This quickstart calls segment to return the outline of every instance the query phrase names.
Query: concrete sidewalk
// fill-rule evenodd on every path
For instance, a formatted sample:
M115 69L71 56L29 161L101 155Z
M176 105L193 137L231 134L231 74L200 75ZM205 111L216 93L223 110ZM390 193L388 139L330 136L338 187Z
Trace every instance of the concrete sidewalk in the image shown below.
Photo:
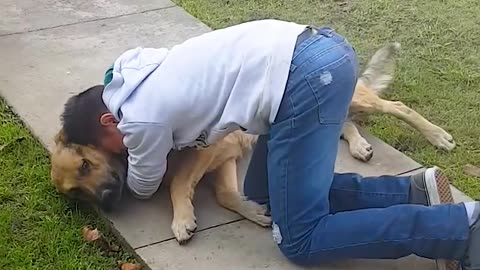
M0 3L0 58L3 64L0 68L0 93L40 139L49 150L52 145L52 139L59 127L59 117L64 103L68 97L96 83L102 84L104 71L120 53L127 49L137 46L169 47L191 37L211 30L168 0L147 1L105 0L82 1L78 0L63 1L59 0L5 0ZM170 231L171 207L167 190L161 189L152 201L142 202L127 198L123 201L126 210L109 216L112 226L125 241L151 269L278 269L301 269L287 262L275 247L268 229L263 229L244 220L239 216L217 206L207 183L203 183L195 198L196 212L199 229L192 241L185 246L178 246ZM366 175L395 174L405 174L421 171L423 167L376 138L368 137L375 150L375 156L367 165L350 158L345 143L341 141L337 168L338 172L353 171ZM400 260L384 261L354 261L320 267L315 269L434 269L432 261L411 256ZM470 199L455 189L456 199L464 201Z

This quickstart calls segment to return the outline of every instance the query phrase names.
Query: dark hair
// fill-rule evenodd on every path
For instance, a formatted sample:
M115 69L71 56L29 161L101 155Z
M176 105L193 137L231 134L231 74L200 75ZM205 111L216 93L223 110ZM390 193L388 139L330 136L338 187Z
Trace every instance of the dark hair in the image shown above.
M103 102L102 97L104 86L102 85L96 85L74 96L70 97L64 106L64 111L61 116L61 120L67 143L73 143L83 145L98 145L101 131L100 116L109 111Z

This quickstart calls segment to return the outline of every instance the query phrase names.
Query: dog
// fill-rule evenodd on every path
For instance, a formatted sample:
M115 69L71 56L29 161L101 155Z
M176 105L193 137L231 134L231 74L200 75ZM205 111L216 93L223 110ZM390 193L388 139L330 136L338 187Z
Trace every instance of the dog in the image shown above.
M216 198L221 206L237 213L263 227L270 226L271 218L267 216L265 207L244 198L238 190L236 168L236 162L255 146L258 137L239 131L235 131L213 145L203 149L186 148L180 151L172 150L168 156L168 167L163 182L169 184L173 209L172 232L179 243L184 243L192 237L197 226L192 200L196 186L206 173L213 175ZM59 192L71 197L95 203L105 210L110 210L119 202L125 184L127 160L125 155L108 155L91 146L70 144L61 129L55 137L55 144L51 157L51 174L52 182ZM433 144L445 150L451 150L455 145L450 134L427 120L419 114L399 101L388 101L380 97L392 81L394 68L394 56L400 47L398 43L391 43L379 49L373 56L358 80L349 110L349 118L344 124L342 138L348 142L351 154L359 160L369 161L374 153L369 143L361 136L353 121L356 115L362 114L383 113L392 115L406 122L418 130Z
M183 243L190 239L197 226L192 201L194 195L195 187L205 174L209 173L213 176L216 199L221 206L237 213L259 225L265 227L271 225L271 218L265 214L266 208L252 201L245 199L238 190L237 178L236 161L249 151L255 144L257 137L237 131L230 134L218 142L206 148L199 149L191 148L186 148L180 151L171 151L167 158L168 168L163 180L165 184L170 185L170 191L173 208L173 220L171 226L172 232L179 243ZM51 157L51 179L59 192L75 199L92 202L106 211L110 211L119 201L125 185L127 161L124 155L106 155L93 147L68 143L63 130L60 130L55 137L55 145Z

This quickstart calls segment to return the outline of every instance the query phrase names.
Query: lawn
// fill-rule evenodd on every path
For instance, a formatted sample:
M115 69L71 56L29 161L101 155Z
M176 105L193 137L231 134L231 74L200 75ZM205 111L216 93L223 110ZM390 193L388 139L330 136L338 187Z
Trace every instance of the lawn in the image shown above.
M127 259L128 254L121 251L106 255L98 248L85 242L82 237L82 228L87 225L99 226L102 231L106 230L105 224L88 208L81 208L58 195L50 184L49 173L49 160L47 152L19 121L2 100L0 102L0 269L37 269L41 270L92 269L104 270L113 269L117 266L117 260ZM110 241L113 236L109 235Z
M434 0L430 1L412 0L336 0L173 0L211 28L216 29L246 21L265 18L276 18L296 21L301 23L332 26L346 37L356 48L364 65L373 52L387 42L397 41L402 44L402 51L397 62L397 73L388 98L401 100L453 135L458 145L452 153L446 153L433 147L418 133L406 125L390 117L380 116L372 117L367 129L372 133L420 163L426 165L437 165L445 169L455 185L472 197L480 198L480 181L463 173L463 166L468 163L480 165L480 3L476 0Z

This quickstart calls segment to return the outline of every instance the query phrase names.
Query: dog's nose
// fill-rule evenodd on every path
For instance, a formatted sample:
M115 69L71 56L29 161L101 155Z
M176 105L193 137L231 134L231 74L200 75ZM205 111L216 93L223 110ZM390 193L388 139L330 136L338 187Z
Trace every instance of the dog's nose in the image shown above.
M100 203L101 208L105 211L108 212L112 211L113 207L115 203L115 197L114 192L110 189L106 189L101 192Z
M110 202L113 198L113 191L109 189L106 189L102 191L101 197L101 201L104 202Z
M112 172L112 176L116 181L120 181L120 177L118 173L114 171Z

